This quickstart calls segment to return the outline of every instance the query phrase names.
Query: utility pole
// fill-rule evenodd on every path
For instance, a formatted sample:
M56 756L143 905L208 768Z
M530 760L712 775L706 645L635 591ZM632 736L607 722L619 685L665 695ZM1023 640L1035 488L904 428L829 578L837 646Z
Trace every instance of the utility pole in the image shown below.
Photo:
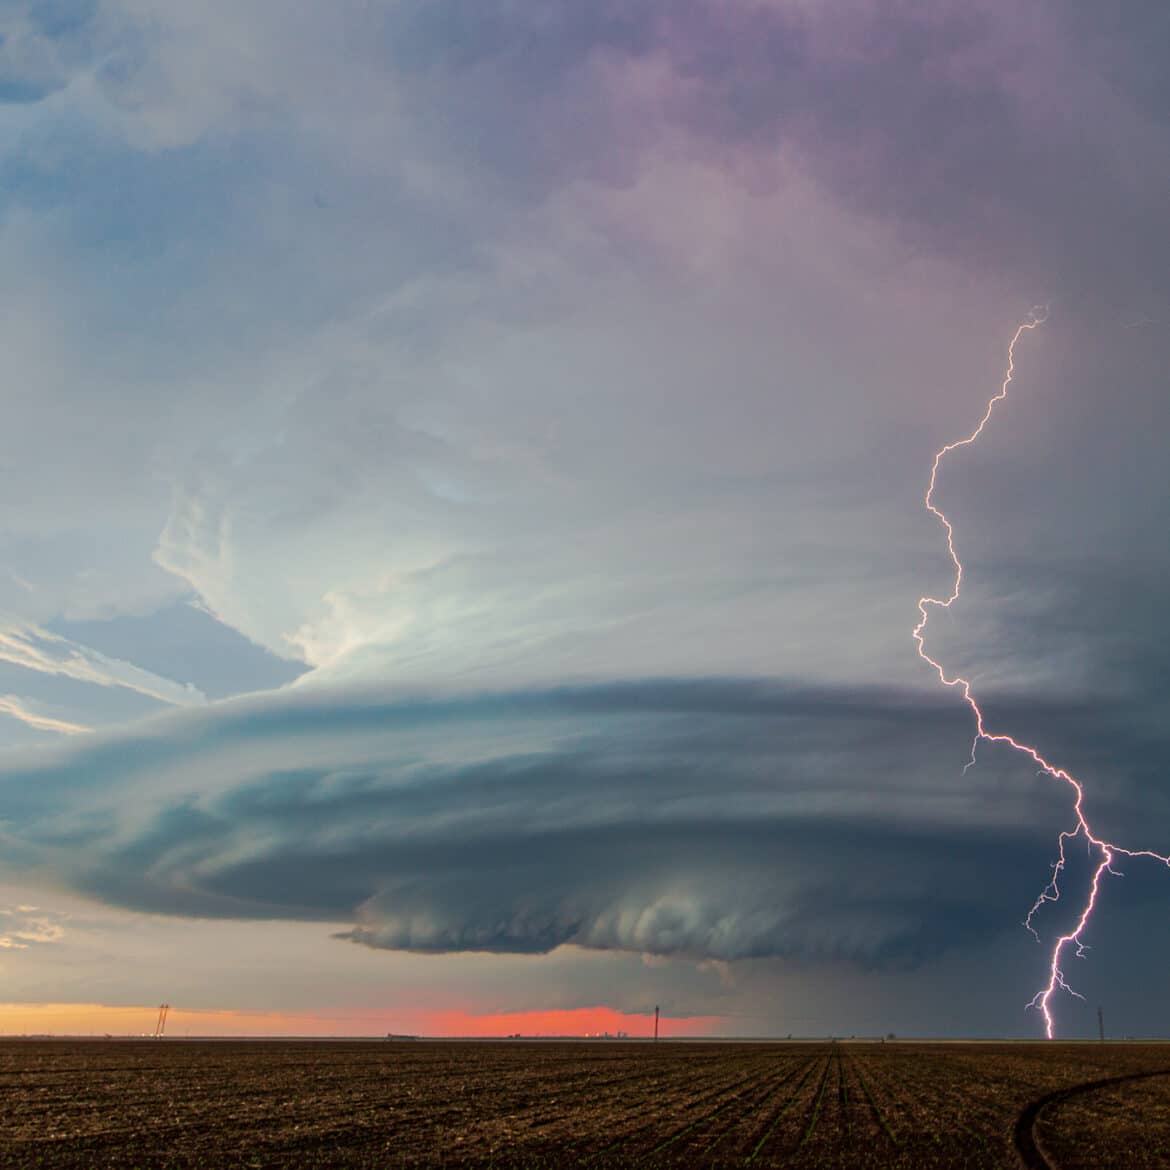
M170 1005L165 1003L160 1005L154 1036L155 1039L161 1039L164 1033L166 1020Z
M1102 1008L1099 1006L1097 1010L1099 1029L1099 1034L1100 1042L1104 1044L1105 1036L1103 1022L1103 1015Z
M659 1006L655 1005L654 1030L654 1041L657 1042L659 1038Z

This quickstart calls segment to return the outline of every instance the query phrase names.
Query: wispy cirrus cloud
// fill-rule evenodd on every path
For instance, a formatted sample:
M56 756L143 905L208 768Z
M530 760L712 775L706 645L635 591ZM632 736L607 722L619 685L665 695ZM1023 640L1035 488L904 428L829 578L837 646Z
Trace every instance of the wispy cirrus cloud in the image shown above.
M10 624L0 629L0 660L42 674L55 675L105 687L120 687L173 706L201 705L206 702L205 696L195 687L158 676L131 663L105 655L38 627L22 624Z
M35 710L31 705L17 695L0 695L0 713L8 715L36 730L55 732L68 735L79 734L92 730L90 727Z

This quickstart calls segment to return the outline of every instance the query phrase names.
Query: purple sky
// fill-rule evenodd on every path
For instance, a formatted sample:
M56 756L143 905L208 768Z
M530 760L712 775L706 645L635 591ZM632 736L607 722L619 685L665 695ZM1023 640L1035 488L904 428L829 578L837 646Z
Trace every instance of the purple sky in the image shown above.
M593 1007L723 1017L740 1033L867 1032L1033 1035L1045 953L1020 926L1072 818L1067 793L1009 754L989 749L966 776L970 721L914 654L915 599L948 588L946 544L921 502L934 450L969 431L1001 380L1010 335L1034 303L1050 305L1048 322L1020 342L1013 394L976 448L946 464L938 496L957 526L968 575L962 604L930 626L932 649L974 679L996 721L1082 777L1098 825L1138 847L1170 849L1166 730L1170 316L1170 110L1164 5L819 3L441 0L305 5L36 0L0 13L0 270L6 425L0 432L0 999L326 1014L355 1003L391 1022L417 1002L495 1012ZM1170 1031L1156 972L1170 956L1159 925L1170 874L1137 862L1108 887L1090 957L1068 974L1088 999L1057 1004L1063 1032L1091 1034L1099 1001L1118 1032ZM1045 937L1067 927L1066 907L1048 908Z

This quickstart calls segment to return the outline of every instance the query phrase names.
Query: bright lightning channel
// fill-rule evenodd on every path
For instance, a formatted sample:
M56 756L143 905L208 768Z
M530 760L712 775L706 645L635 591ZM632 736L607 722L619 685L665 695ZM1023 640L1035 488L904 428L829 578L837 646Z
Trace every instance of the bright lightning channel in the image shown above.
M1028 913L1024 925L1041 941L1032 921L1044 904L1060 900L1060 879L1066 864L1066 848L1069 843L1083 837L1088 851L1096 857L1088 894L1073 929L1055 939L1050 956L1047 982L1027 1005L1043 1014L1046 1036L1052 1040L1055 1030L1051 1001L1058 989L1083 999L1066 981L1062 965L1063 957L1070 948L1076 957L1083 957L1087 948L1082 939L1092 915L1105 873L1117 874L1112 865L1116 857L1149 858L1170 866L1170 857L1147 850L1130 850L1096 836L1084 812L1084 790L1081 782L1064 769L1051 764L1036 748L1004 733L989 731L968 679L958 675L948 676L943 666L926 652L924 639L931 608L949 609L959 597L964 569L956 551L953 524L933 500L941 462L951 452L973 444L983 432L997 404L1005 399L1014 374L1015 347L1023 335L1042 325L1047 318L1047 307L1034 307L1024 321L1017 327L1008 347L1006 372L998 393L990 398L978 426L966 437L945 445L935 453L924 504L943 526L954 571L951 593L945 599L925 596L918 600L920 619L912 632L920 657L934 669L944 686L958 689L976 719L970 759L963 771L974 765L979 741L1003 743L1031 758L1044 773L1069 785L1074 795L1075 827L1059 834L1059 853L1049 882Z

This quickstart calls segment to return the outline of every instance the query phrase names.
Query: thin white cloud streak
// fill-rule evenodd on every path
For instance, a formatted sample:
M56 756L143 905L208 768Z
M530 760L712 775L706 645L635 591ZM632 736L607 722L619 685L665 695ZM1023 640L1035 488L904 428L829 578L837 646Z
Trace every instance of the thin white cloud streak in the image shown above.
M83 734L93 730L89 726L45 715L30 709L26 701L15 695L0 695L0 713L4 713L37 730L55 732L67 735Z
M208 700L196 687L161 677L134 665L105 655L32 625L10 624L0 629L0 660L43 674L63 677L100 686L124 688L172 706L186 707L203 705Z

